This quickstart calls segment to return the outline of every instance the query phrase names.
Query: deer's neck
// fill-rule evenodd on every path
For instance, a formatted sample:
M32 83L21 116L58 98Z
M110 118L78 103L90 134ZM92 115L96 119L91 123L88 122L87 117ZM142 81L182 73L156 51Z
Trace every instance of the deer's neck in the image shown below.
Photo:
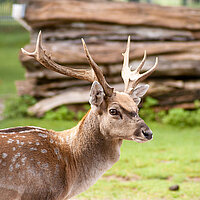
M70 153L73 158L73 168L71 167L74 174L75 179L75 183L73 183L73 187L71 190L71 194L70 196L83 191L96 182L99 177L107 170L119 159L120 153L120 148L122 141L118 140L110 140L105 138L100 131L98 116L93 111L89 111L83 119L79 123L75 128L71 129L69 137L69 147ZM68 164L71 165L71 163Z

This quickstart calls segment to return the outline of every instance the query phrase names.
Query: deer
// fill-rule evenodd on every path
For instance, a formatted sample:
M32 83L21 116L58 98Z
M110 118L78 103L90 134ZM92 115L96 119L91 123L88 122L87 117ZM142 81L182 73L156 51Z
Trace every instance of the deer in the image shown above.
M102 176L104 172L111 168L120 158L120 150L123 140L131 140L140 143L146 142L152 140L153 134L151 130L139 116L138 105L141 99L150 87L146 84L138 84L155 71L158 64L158 57L153 67L143 73L140 73L146 59L146 50L140 64L135 70L129 66L130 36L129 36L125 53L123 55L124 59L121 73L124 84L124 92L117 91L108 84L101 69L95 62L91 56L84 40L82 41L85 53L91 69L76 69L58 64L52 60L43 48L41 30L36 41L36 47L34 52L28 52L22 48L22 53L35 59L45 67L56 72L79 79L86 80L92 83L89 101L91 108L77 125L69 130L59 131L48 130L44 128L29 126L1 129L0 136L0 200L63 200L69 199L79 194L87 189L92 185Z

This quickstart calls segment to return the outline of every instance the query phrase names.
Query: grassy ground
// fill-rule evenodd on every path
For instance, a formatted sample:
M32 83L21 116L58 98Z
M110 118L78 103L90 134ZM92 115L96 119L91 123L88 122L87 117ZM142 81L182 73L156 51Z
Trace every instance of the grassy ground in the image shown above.
M124 141L121 150L121 160L113 166L95 185L75 199L96 199L100 200L104 199L129 200L166 199L196 200L200 198L200 147L199 143L200 139L200 127L192 127L183 129L159 124L157 123L148 123L155 134L153 141L143 144L139 144L129 141ZM9 127L25 125L34 125L56 130L63 130L74 126L76 122L55 121L51 121L35 119L18 119L16 120L5 120L1 121L0 128L4 128ZM168 187L177 184L181 187L179 191L169 191Z
M27 32L21 29L18 28L14 29L13 27L13 32L10 28L10 31L1 29L0 34L0 98L16 94L16 89L14 83L15 80L20 80L24 79L24 72L25 72L24 68L22 68L18 58L18 55L21 47L28 43L29 39L29 36Z

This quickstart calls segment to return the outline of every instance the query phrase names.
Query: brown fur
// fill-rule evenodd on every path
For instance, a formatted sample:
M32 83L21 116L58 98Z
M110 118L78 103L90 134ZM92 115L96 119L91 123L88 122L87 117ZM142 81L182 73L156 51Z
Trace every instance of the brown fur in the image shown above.
M0 130L0 196L0 200L9 199L34 200L32 199L51 200L68 199L80 193L96 182L97 179L119 159L120 153L120 148L123 139L127 139L134 140L134 137L140 137L142 140L147 141L141 134L140 128L149 129L140 117L131 117L130 113L134 112L138 112L136 105L128 94L115 92L112 97L106 99L99 108L93 107L83 118L76 127L62 132L57 132L35 127L20 127ZM122 119L109 115L109 109L114 107L122 113ZM127 110L127 114L122 112Z

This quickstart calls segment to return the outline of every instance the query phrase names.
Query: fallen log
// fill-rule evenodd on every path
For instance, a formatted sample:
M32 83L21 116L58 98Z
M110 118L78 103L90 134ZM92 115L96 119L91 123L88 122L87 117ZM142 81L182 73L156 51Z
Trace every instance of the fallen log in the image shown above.
M60 26L67 23L72 22L87 22L104 23L126 25L141 25L163 27L174 29L195 30L200 31L200 14L198 9L193 9L185 7L166 7L155 5L141 3L139 4L135 3L115 2L100 2L72 1L50 1L30 1L27 8L25 18L26 22L33 28L52 27L59 24Z
M136 42L131 45L130 54L130 60L138 59L143 57L144 51L146 49L148 56L157 55L164 55L169 58L176 60L200 60L200 42L194 41L190 42ZM71 42L51 42L47 43L44 43L44 49L48 49L49 54L51 51L52 59L61 64L73 64L73 66L77 64L87 66L87 60L85 56L81 42L72 45ZM98 44L89 44L88 47L95 61L99 64L113 64L122 63L123 59L121 55L125 50L126 45L126 41L122 42L105 42ZM23 65L28 66L36 66L37 62L32 58L21 53L20 54L20 59ZM35 44L25 45L25 50L32 52L35 48Z
M177 30L173 29L156 27L138 26L129 26L104 24L76 22L68 23L62 26L54 27L54 29L48 28L43 27L42 31L43 35L43 40L46 41L53 41L51 42L60 41L73 40L74 43L78 43L80 40L80 38L87 38L87 43L91 43L105 41L126 41L128 35L132 35L132 41L188 41L193 40L200 39L200 31L195 32L188 30ZM37 29L31 32L31 41L33 44L36 40L39 30Z
M145 82L151 86L147 94L158 100L158 107L166 109L168 105L169 108L176 107L180 107L179 104L189 103L193 103L196 99L200 99L200 81L189 81L185 82L181 80L176 81L172 80L165 81L159 80L150 80ZM90 86L82 86L80 87L57 90L54 90L57 92L49 98L44 99L40 101L35 105L30 108L30 111L38 116L42 116L44 113L50 109L53 109L64 104L67 105L81 103L87 103L89 99ZM115 89L119 91L123 91L124 84L111 84ZM38 89L38 94L42 94L44 98L47 97L48 92L50 93L53 91L43 91L40 89Z

